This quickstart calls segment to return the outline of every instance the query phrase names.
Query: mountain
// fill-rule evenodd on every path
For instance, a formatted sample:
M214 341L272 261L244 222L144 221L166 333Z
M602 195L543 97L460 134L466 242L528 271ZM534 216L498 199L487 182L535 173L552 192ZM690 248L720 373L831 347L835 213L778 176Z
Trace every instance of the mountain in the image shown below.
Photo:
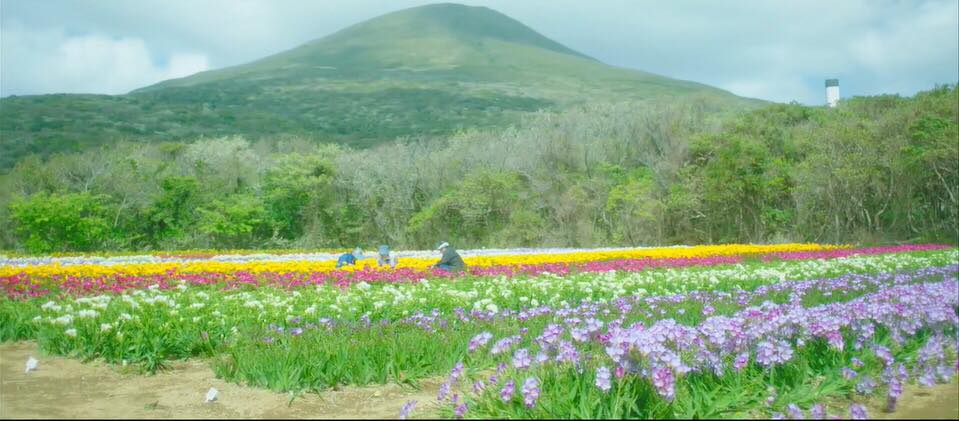
M504 127L519 122L523 115L543 109L553 110L588 101L613 101L684 97L702 97L721 102L731 109L753 108L763 103L705 85L607 65L549 39L517 21L491 9L453 4L436 4L397 11L358 24L284 52L246 64L201 73L148 86L123 95L89 95L63 94L0 98L0 169L9 168L25 154L80 150L122 138L162 141L190 140L195 137L240 134L250 137L293 135L363 147L399 137L442 136L469 127Z

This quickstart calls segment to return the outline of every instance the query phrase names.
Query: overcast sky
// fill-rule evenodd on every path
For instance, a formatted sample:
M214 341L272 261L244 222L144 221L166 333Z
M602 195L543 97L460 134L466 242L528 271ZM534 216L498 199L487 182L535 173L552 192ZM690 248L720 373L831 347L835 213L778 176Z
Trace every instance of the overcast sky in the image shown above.
M839 78L842 96L896 93L907 95L959 79L959 0L902 1L884 0L800 0L794 1L668 0L648 1L626 0L480 0L460 3L486 6L513 17L558 42L607 63L713 85L743 96L782 102L824 103L824 78ZM387 12L434 2L411 0L89 0L0 0L0 96L55 93L122 93L162 80L251 61L295 46Z

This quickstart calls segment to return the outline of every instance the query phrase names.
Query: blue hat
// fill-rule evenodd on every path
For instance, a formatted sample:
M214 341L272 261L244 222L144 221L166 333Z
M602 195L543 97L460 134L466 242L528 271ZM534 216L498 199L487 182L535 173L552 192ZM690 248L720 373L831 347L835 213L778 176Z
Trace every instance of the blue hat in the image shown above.
M389 247L386 245L381 245L379 248L379 254L384 255L388 254L389 252Z

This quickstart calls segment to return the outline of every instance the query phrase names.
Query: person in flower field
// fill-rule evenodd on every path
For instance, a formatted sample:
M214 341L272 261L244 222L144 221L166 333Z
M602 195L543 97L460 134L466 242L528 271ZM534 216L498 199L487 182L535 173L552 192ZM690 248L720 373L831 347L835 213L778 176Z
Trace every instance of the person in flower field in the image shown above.
M394 253L390 251L388 245L381 245L378 251L377 262L378 266L389 265L393 270L397 265L398 261L397 257Z
M336 266L336 270L346 265L355 265L356 261L362 258L362 250L360 247L356 247L353 251L349 253L345 253L339 257Z
M458 253L446 242L442 242L437 248L442 254L441 260L433 266L433 267L449 271L462 271L466 269L465 263Z

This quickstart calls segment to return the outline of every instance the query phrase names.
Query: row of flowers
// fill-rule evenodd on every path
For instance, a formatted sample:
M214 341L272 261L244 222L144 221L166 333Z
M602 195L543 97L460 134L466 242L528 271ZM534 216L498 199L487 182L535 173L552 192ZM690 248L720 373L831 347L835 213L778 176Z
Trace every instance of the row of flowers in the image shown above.
M514 254L466 256L463 261L470 267L485 267L551 264L573 264L612 260L657 259L678 258L683 259L730 256L746 256L788 252L826 251L846 248L841 246L810 244L746 245L727 245L584 251L561 253ZM308 273L326 273L335 271L336 260L310 261L290 261L286 260L242 262L209 261L116 264L112 265L88 264L62 265L55 262L51 264L22 266L6 265L0 267L0 276L10 276L18 274L40 277L67 276L144 275L164 274L173 271L180 273L226 273L239 272L262 273L285 273L289 272ZM398 269L423 270L430 268L439 259L437 254L431 258L424 257L399 259ZM345 267L341 271L390 271L389 267L378 267L373 259L364 259L354 266Z
M297 268L295 264L274 271L220 270L208 266L206 271L197 272L175 268L162 273L136 274L110 270L105 273L48 275L21 271L0 276L0 287L8 297L23 298L43 296L51 293L90 294L110 292L114 293L156 285L162 289L168 289L183 282L192 285L217 285L228 287L269 285L289 287L320 285L331 285L346 287L361 283L384 283L395 284L417 282L427 279L446 279L464 277L501 277L534 276L545 274L599 273L612 271L635 272L659 268L674 268L738 264L744 261L745 256L715 256L686 258L644 258L594 261L480 266L472 266L465 272L452 273L436 269L401 268L389 270L367 267L356 269L308 272ZM860 249L841 249L812 252L783 252L761 255L763 261L825 259L888 254L917 251L942 250L945 246L927 245L923 246L902 246ZM72 273L81 266L68 267Z

